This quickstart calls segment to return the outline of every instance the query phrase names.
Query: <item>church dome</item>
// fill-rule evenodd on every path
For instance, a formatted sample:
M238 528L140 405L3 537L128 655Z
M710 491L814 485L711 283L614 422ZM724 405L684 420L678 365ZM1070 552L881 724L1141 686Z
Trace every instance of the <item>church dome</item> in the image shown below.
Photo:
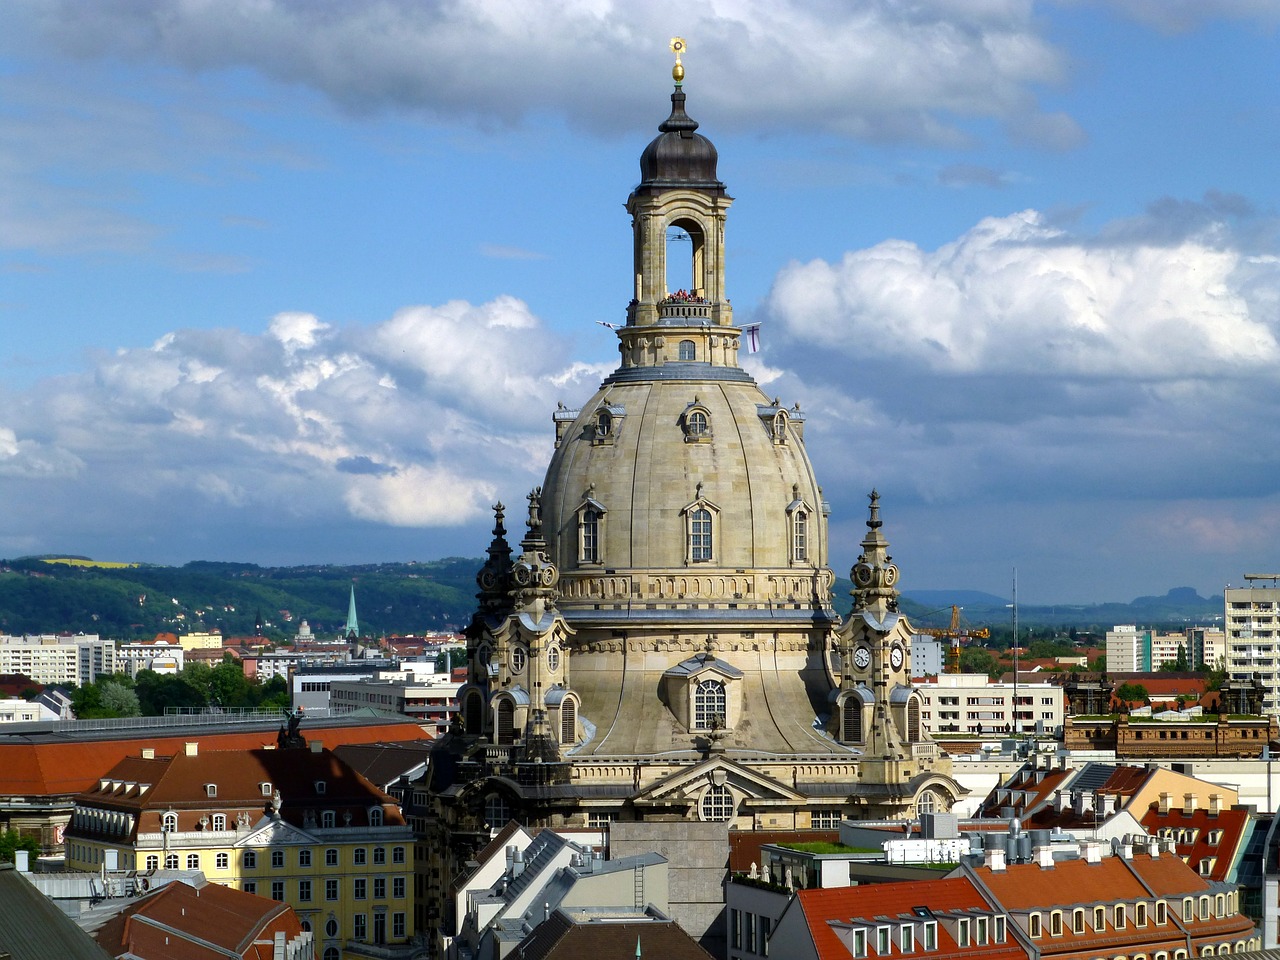
M671 115L659 125L660 134L647 145L640 158L641 183L637 190L660 190L679 185L723 194L725 187L717 178L718 153L709 139L697 133L698 123L685 113L685 92L678 86L671 96L672 107Z

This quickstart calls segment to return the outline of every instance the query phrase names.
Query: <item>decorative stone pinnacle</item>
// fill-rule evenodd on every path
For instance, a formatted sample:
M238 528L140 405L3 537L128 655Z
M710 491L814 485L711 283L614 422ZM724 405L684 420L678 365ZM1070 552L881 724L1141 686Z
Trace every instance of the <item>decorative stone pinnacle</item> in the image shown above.
M879 494L874 488L869 496L870 504L870 516L867 522L867 527L872 530L877 530L883 525L879 515Z

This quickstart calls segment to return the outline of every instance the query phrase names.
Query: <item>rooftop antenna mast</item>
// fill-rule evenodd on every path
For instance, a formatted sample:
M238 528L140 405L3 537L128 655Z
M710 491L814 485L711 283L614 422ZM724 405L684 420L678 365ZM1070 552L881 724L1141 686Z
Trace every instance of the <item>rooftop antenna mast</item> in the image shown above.
M1013 625L1013 730L1015 736L1021 735L1021 724L1018 706L1019 655L1018 636L1017 572L1015 566L1013 570L1012 597Z

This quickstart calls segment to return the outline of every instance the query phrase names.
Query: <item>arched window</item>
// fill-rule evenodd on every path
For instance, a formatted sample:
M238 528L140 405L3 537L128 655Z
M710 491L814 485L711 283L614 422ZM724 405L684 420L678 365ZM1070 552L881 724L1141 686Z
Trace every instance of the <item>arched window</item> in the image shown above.
M335 813L331 810L324 810L321 815L321 820L322 828L333 828L335 825Z
M598 563L600 559L600 537L601 513L592 507L587 507L581 511L579 525L580 561L586 563Z
M570 745L576 742L576 701L571 697L566 697L562 702L560 710L560 740L562 744Z
M690 559L695 562L705 562L713 559L713 539L712 516L709 510L702 507L689 512L689 551Z
M696 344L691 340L680 340L678 348L678 359L681 361L694 361L697 359L696 350Z
M1099 906L1094 908L1093 915L1093 930L1100 931L1104 930L1106 925L1105 916L1106 912L1104 907Z
M383 811L381 807L371 807L368 812L368 819L369 825L375 827L383 825Z
M161 832L176 832L178 829L178 815L174 812L165 812L162 817Z
M925 790L916 799L915 810L916 816L937 812L939 807L937 795L933 791Z
M1082 909L1074 909L1072 916L1072 927L1073 933L1080 934L1085 932L1085 911Z
M473 690L467 694L464 709L464 718L465 728L468 733L477 734L481 732L483 723L483 700L479 691Z
M510 745L514 743L514 703L507 697L502 697L497 706L497 744L502 745Z
M921 725L920 702L915 695L908 699L906 712L907 716L907 738L910 743L917 743L921 741Z
M486 820L491 827L500 827L506 824L510 818L510 813L508 805L503 797L499 794L494 793L487 795L485 803L485 812Z
M1050 931L1052 936L1061 936L1063 932L1063 915L1061 911L1053 911L1051 914Z
M153 871L159 868L159 859L158 855L147 855L145 863L145 869L148 871Z
M723 785L711 785L704 794L700 806L701 817L704 821L713 822L722 822L730 820L734 814L736 806L733 799L732 793L728 787Z
M605 410L601 410L597 415L595 428L597 437L601 438L605 438L611 435L613 427L613 418L609 411Z
M717 680L703 680L698 683L694 693L694 730L711 730L714 722L723 727L726 723L726 693L724 683Z
M1166 901L1161 900L1156 902L1155 917L1155 923L1158 925L1163 925L1167 923L1167 905Z
M842 703L842 717L843 741L850 743L861 743L863 739L863 706L860 698L855 695L848 695Z
M710 435L710 425L707 415L704 411L695 409L687 414L685 418L685 430L687 438L701 438Z
M179 868L179 856L176 854L169 854L165 856L165 869L171 869L175 870Z
M215 831L226 831L226 818L224 814L213 814L211 820L211 829Z

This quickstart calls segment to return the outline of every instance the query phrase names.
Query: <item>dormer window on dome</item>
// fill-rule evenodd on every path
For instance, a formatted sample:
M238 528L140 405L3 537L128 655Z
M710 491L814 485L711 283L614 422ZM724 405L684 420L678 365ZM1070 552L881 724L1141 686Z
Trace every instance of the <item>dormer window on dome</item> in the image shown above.
M606 399L596 410L589 428L592 445L610 445L614 443L620 431L625 414L624 406L609 404Z
M691 443L708 442L713 438L710 413L695 395L694 400L687 406L681 417L680 423L686 442Z

